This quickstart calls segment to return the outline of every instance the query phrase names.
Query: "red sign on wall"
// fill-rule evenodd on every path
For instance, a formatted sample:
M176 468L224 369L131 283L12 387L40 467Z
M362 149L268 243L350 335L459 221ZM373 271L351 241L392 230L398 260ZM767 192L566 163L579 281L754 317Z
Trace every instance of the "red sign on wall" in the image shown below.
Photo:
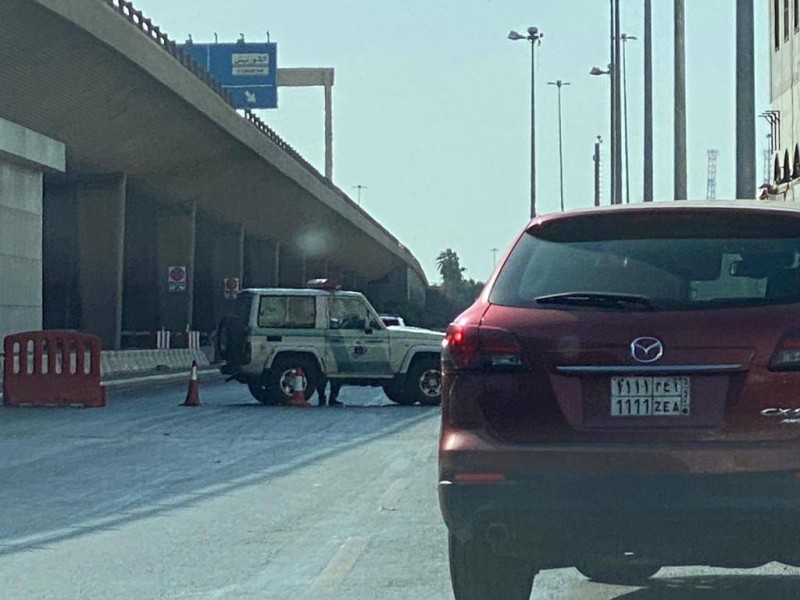
M224 278L224 297L227 299L235 299L240 291L240 280L237 276L233 278Z
M168 269L168 284L169 292L177 293L186 291L187 287L187 270L185 266L170 266Z

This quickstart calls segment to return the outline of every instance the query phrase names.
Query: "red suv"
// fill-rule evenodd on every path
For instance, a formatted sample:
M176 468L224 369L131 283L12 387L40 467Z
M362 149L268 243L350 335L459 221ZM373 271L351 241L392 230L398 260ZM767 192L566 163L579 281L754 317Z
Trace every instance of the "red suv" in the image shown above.
M661 566L694 564L746 568L775 560L800 567L800 210L786 204L680 202L582 210L536 218L522 233L478 300L449 327L444 344L443 409L439 460L441 509L448 528L451 573L456 599L528 599L538 570L574 566L595 581L632 584L656 573Z

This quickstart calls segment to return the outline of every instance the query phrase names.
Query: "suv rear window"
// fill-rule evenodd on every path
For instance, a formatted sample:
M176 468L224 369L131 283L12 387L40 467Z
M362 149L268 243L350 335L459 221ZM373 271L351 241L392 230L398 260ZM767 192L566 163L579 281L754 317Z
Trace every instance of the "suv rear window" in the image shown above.
M522 236L499 275L490 295L490 302L501 305L523 307L558 307L558 302L536 302L543 297L571 293L644 296L655 309L669 310L696 309L800 302L800 229L793 218L769 216L730 216L718 211L697 214L686 210L687 215L676 216L674 212L657 216L616 214L568 219Z
M261 296L258 318L258 327L263 328L314 328L316 319L316 305L314 296Z

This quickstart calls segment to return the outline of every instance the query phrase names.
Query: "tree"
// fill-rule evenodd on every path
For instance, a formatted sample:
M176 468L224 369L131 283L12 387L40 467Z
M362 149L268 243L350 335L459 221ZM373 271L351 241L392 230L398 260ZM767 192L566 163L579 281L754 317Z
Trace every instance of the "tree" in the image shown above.
M442 283L444 288L455 289L463 280L463 272L466 270L460 266L460 260L456 252L449 248L440 253L436 260L438 270L442 278Z

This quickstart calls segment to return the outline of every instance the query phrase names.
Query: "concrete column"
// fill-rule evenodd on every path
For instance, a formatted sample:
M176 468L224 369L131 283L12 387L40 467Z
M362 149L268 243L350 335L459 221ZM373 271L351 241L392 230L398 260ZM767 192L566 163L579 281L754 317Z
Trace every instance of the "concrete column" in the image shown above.
M233 226L222 226L214 235L212 242L213 246L212 263L211 267L214 313L214 320L217 324L227 312L231 309L235 299L225 298L225 279L239 278L240 284L243 278L244 264L244 225L235 225Z
M126 177L123 173L90 177L82 177L76 186L76 195L78 218L78 233L79 279L81 306L81 329L101 337L104 349L119 349L121 341L126 184Z
M77 213L74 184L64 179L58 174L46 174L44 179L43 202L43 238L42 242L43 300L43 329L79 329L81 324L78 272L78 236Z
M342 289L352 291L356 289L356 275L353 271L345 270L342 273L341 283Z
M329 265L329 277L333 279L339 283L343 285L343 278L344 272L342 267L335 265Z
M318 259L308 259L306 262L306 280L308 280L328 277L328 264L326 261Z
M186 331L193 324L196 228L196 203L187 208L172 207L159 209L156 227L157 243L157 269L159 300L159 325L171 331ZM170 280L170 271L177 267L185 269L186 275L185 285L181 286Z
M0 343L6 335L16 332L42 329L42 253L43 171L65 171L65 148L63 144L0 118L0 271L2 278L0 289Z
M354 289L359 292L366 294L368 293L368 281L366 277L356 276L356 281Z
M369 284L368 294L370 299L375 306L382 310L394 310L394 306L405 302L409 299L408 282L408 268L403 266L398 266L383 277L377 280L373 280Z
M277 242L246 236L245 240L244 267L244 280L243 287L253 287L260 288L278 286L278 270L279 250Z
M304 287L307 280L306 274L307 270L306 260L300 253L295 250L283 245L280 250L279 279L279 286L283 287L298 288Z
M129 183L126 193L125 234L123 284L122 349L149 348L150 339L137 335L146 332L151 332L160 327L160 299L158 261L158 232L159 204L151 198L137 193ZM47 214L52 210L47 187L46 189L46 224L50 219ZM46 307L48 302L46 295Z

